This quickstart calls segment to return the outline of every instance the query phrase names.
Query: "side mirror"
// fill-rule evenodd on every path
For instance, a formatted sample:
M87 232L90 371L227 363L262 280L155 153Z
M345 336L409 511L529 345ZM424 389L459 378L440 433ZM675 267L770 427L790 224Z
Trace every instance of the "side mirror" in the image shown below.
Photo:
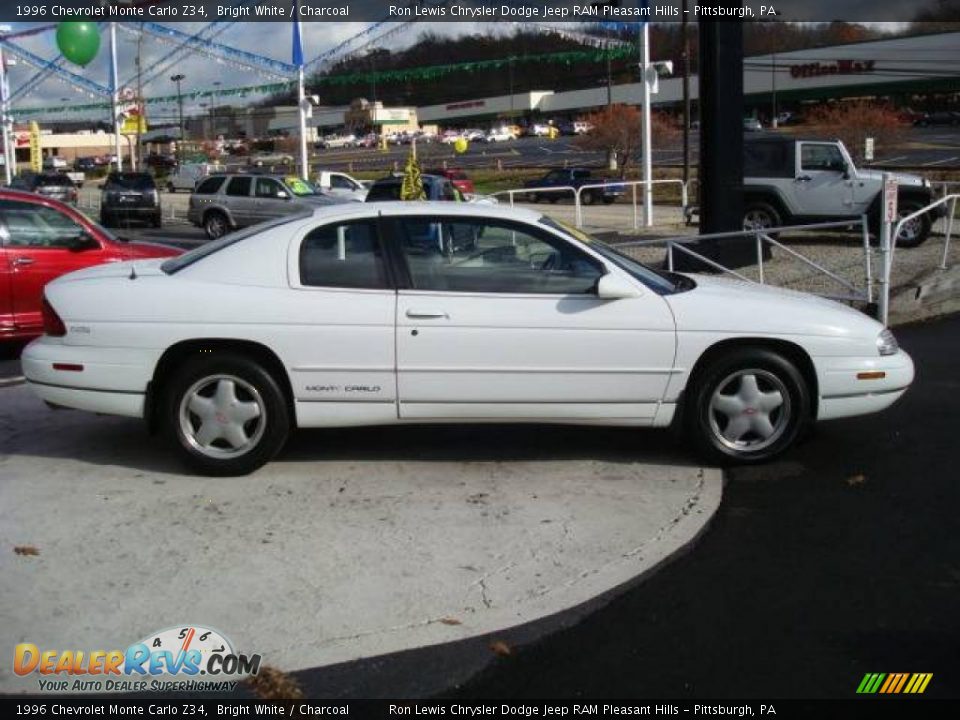
M626 299L631 298L638 297L642 294L638 288L621 276L608 272L599 279L596 290L596 294L598 298L606 300Z
M85 232L81 232L70 238L67 244L68 249L73 252L78 252L99 247L99 243L95 239Z

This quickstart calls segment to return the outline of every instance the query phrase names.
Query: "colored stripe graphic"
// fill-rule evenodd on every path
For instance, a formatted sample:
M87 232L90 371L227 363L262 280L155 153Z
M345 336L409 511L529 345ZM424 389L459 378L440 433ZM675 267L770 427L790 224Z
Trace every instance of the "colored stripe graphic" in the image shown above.
M933 677L933 673L866 673L855 691L858 694L923 694Z

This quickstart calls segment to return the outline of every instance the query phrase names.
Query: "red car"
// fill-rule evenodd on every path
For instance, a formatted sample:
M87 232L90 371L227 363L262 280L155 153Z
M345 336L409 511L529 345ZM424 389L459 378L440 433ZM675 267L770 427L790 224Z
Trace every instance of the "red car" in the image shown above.
M58 276L93 265L135 259L168 257L180 254L180 250L166 246L122 241L75 209L59 201L30 193L3 189L0 193L0 340L29 338L42 334L41 305L44 285Z
M449 179L452 185L462 193L471 195L475 193L475 188L473 183L462 170L454 169L437 169L425 171L429 174L437 175Z

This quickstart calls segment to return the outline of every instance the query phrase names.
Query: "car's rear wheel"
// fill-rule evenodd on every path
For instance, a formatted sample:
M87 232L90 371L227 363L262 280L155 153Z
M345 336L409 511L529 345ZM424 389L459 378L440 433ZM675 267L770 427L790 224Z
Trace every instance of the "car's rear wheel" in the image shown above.
M588 205L593 205L596 201L597 198L595 194L591 189L587 191L582 193L581 197L583 204Z
M615 196L604 196L603 195L602 200L604 204L609 205L615 202Z
M289 413L283 393L276 379L258 363L242 355L230 354L196 357L185 363L172 378L166 397L166 423L184 462L198 473L214 476L245 475L257 469L274 457L286 441L290 427Z
M794 443L807 425L810 415L810 393L802 374L791 361L779 353L760 348L741 348L727 352L710 363L693 381L688 391L685 418L687 427L703 456L715 463L752 463L768 460L782 453Z
M747 204L744 210L743 227L744 230L759 230L764 231L781 225L781 219L777 210L771 205L767 203L758 201L754 201Z
M168 192L172 194L175 193L176 189L172 182L171 182L167 184L167 188Z
M229 228L228 222L226 217L223 213L216 211L210 211L204 218L204 229L207 235L211 239L218 239L227 233Z

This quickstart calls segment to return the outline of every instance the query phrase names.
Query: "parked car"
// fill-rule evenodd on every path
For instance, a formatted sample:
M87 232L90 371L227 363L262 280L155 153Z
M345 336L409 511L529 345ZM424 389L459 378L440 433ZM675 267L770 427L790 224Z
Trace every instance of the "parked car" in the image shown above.
M843 305L803 293L713 276L691 276L650 269L592 237L528 210L449 203L348 204L294 214L202 246L175 259L126 262L89 269L55 280L45 289L44 335L25 348L21 362L30 390L51 404L140 418L171 436L178 455L197 473L235 476L254 471L279 453L293 428L448 422L552 422L683 428L692 445L711 463L760 463L777 457L794 445L812 421L872 413L891 406L913 382L914 364L882 324ZM425 223L475 238L475 245L426 247L416 240Z
M64 169L69 166L68 162L63 157L51 155L43 158L42 163L43 170L55 170Z
M595 176L591 170L584 168L564 168L550 171L540 178L525 182L523 187L532 189L526 195L527 201L536 203L543 199L553 203L565 197L571 197L573 192L565 193L559 191L543 192L536 192L535 189L566 187L579 188L585 185L605 184L603 187L586 189L581 192L581 203L589 205L601 200L604 204L610 204L625 193L625 186L610 178Z
M547 123L540 122L529 125L526 129L525 135L533 137L548 137L551 132L551 126Z
M955 126L960 125L960 112L948 111L937 111L939 112L924 113L913 121L914 126L920 127L937 126Z
M76 204L78 199L78 191L75 183L67 174L56 172L47 172L37 173L30 171L26 171L12 178L9 188L37 194L71 204Z
M498 127L490 130L490 132L485 136L484 141L490 143L509 141L515 139L516 136L508 129L504 127Z
M167 177L166 186L167 191L173 193L179 190L193 191L199 181L214 173L222 173L227 169L222 165L211 163L185 163L177 167L176 171Z
M81 172L90 172L102 166L102 163L98 162L98 158L92 157L79 157L74 160L74 170Z
M333 149L359 147L359 142L356 136L352 134L346 135L326 135L315 143L315 148L320 149Z
M159 193L153 177L148 172L111 172L102 186L100 209L100 223L108 228L119 223L128 224L132 221L143 222L157 228L162 227L162 211Z
M806 139L772 133L747 137L744 142L744 229L766 229L786 225L854 219L867 214L875 233L879 228L881 218L883 172L856 167L842 141L826 139ZM902 218L933 202L934 195L929 181L916 175L893 173L898 185L898 213ZM928 236L933 222L943 211L936 208L904 225L896 241L899 246L912 247L924 242Z
M157 153L150 153L144 160L145 164L156 170L168 170L177 167L177 160L173 155Z
M348 200L361 202L365 200L368 190L362 183L346 173L330 171L319 171L316 176L314 187L326 194Z
M574 133L578 135L582 135L588 133L594 129L593 124L587 121L574 121L573 125Z
M758 119L752 117L748 117L743 119L743 130L746 132L758 132L763 130L763 126Z
M209 238L216 239L231 231L283 216L322 206L334 205L348 201L344 199L321 194L314 186L297 177L269 174L216 174L207 178L200 183L190 197L187 217L192 224L203 228Z
M449 169L438 168L425 171L429 174L447 178L455 188L465 195L473 195L475 192L475 187L473 182L462 169Z
M4 189L0 192L0 315L0 340L32 338L43 333L42 308L43 289L48 282L63 274L98 264L141 258L162 258L177 255L182 251L171 247L122 241L72 207L47 196Z
M462 196L449 179L425 173L421 176L427 200L440 201L462 201ZM402 175L392 175L375 181L370 187L365 202L401 201L401 196L403 179Z
M462 135L461 131L453 130L445 130L440 137L440 142L443 144L452 144L456 142Z

